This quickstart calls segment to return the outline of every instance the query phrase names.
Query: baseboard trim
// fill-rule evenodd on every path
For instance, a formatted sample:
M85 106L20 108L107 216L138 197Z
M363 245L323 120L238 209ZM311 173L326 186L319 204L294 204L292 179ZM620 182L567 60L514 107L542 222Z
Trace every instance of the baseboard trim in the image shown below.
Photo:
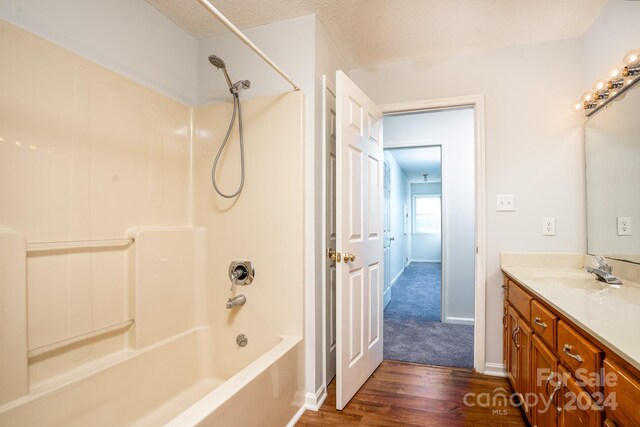
M446 323L454 324L467 325L474 325L474 322L475 323L473 318L453 317L446 317L445 322Z
M309 410L318 411L322 405L327 396L326 388L322 385L315 393L307 392L305 395L305 403L304 407Z
M503 363L498 363L486 362L485 365L484 374L487 375L501 377L506 377L508 376L506 372L505 371L505 367Z
M397 281L404 272L406 268L405 266L397 275L396 275L394 279L392 279L391 284L390 286L393 287Z
M420 262L437 263L441 263L441 260L439 259L411 259L410 262Z
M294 415L287 424L286 426L289 427L294 427L296 423L297 423L304 413L306 409L306 405L302 405L300 408Z

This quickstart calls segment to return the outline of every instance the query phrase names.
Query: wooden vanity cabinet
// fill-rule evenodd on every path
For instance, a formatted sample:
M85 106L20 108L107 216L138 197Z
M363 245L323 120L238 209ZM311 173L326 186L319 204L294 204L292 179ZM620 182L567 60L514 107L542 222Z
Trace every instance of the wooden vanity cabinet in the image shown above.
M634 369L632 374L626 368L628 364L617 364L618 357L611 354L606 347L572 323L544 301L533 296L525 289L505 275L505 300L503 306L503 357L508 377L515 391L520 397L523 409L531 425L539 427L574 426L587 427L610 426L640 426L640 372ZM614 384L595 384L589 381L581 383L577 380L589 375L601 374L604 365L604 374L614 373L619 380ZM618 408L606 407L607 399L614 392L617 396Z
M562 386L558 394L558 426L565 427L572 427L579 426L594 427L602 425L602 410L588 392L583 388L579 384L573 376L561 365L559 368L559 373L563 379Z
M507 346L503 350L505 354L508 377L515 391L520 397L527 419L530 415L530 411L524 398L527 394L531 392L531 366L530 362L531 348L531 340L533 332L527 321L517 313L512 306L508 305L504 308L507 310L505 332L507 336Z
M519 381L518 362L518 348L516 340L516 334L518 331L518 315L515 311L512 306L509 305L507 317L508 341L508 347L507 353L508 357L507 364L509 368L507 372L510 381L515 391L517 392L519 388L518 379Z
M509 306L508 301L505 297L503 304L503 315L502 319L503 331L503 352L502 350L503 358L503 364L506 368L506 371L509 372L509 348L510 346L508 320L508 312Z
M532 425L540 427L549 427L557 425L557 413L556 399L557 393L562 384L557 374L558 370L558 359L548 347L542 342L538 336L534 334L532 338L531 355L532 390L538 398L535 405L530 408Z
M604 386L604 393L605 399L611 395L609 405L604 405L605 414L609 425L630 426L640 426L640 384L637 379L633 377L631 373L609 358L605 358L603 365L603 369L605 377ZM611 404L615 401L618 407L613 408Z

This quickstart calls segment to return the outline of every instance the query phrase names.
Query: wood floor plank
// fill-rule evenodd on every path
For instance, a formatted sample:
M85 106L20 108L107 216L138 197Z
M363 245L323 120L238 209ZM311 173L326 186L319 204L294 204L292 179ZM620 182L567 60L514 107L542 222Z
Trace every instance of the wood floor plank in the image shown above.
M513 391L506 378L491 377L478 374L469 369L428 366L385 360L341 412L335 409L335 382L331 383L328 388L328 396L319 411L306 411L296 425L301 426L414 426L418 427L445 426L527 426L522 410L507 403L500 396L510 396Z

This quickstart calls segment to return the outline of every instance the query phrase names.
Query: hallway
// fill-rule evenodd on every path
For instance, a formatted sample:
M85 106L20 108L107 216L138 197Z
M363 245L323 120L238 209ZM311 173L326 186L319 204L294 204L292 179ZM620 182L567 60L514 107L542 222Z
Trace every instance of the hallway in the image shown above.
M473 347L474 329L472 325L460 325L440 322L441 267L441 263L412 262L405 270L393 287L392 300L384 311L384 359L431 365L469 368L473 367Z

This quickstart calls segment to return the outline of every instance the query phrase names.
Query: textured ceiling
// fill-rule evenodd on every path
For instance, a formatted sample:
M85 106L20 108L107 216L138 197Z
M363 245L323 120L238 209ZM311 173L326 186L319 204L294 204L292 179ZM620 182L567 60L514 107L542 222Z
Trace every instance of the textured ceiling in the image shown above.
M338 48L352 67L387 63L415 59L428 59L522 44L530 44L579 36L585 32L600 12L607 0L210 0L225 16L241 29L314 13L322 23ZM195 0L145 0L198 39L227 32L225 28ZM261 41L253 40L259 46Z
M427 182L441 182L441 151L440 147L422 147L418 148L396 149L389 150L411 183L425 183L423 174L428 174L428 178Z

